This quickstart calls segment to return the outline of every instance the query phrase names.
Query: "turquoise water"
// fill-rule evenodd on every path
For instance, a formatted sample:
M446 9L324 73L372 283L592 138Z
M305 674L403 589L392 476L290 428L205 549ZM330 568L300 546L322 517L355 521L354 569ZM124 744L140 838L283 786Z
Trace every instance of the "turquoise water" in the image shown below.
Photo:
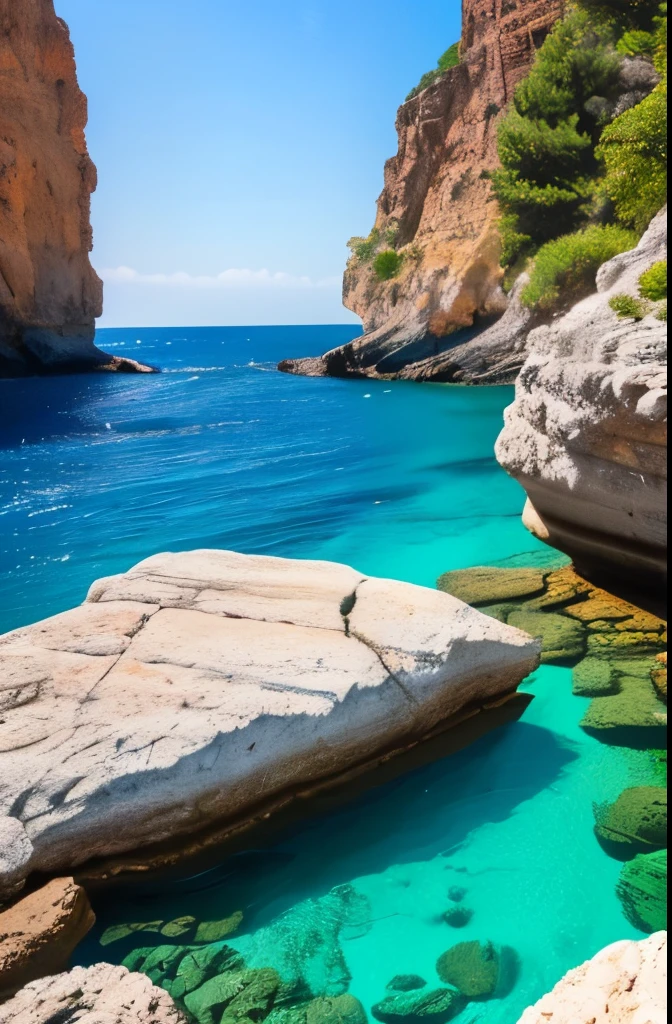
M443 570L476 564L542 562L550 552L532 539L519 522L524 495L496 464L491 452L511 390L294 378L277 374L273 366L281 356L315 354L348 339L352 328L311 328L105 331L99 344L162 366L164 374L150 377L80 377L0 383L2 466L0 473L2 628L9 629L80 602L93 578L124 570L155 551L210 546L349 562L362 571L430 585ZM232 941L252 966L274 966L287 975L303 971L318 989L325 970L318 947L306 949L306 936L323 935L327 949L341 948L351 991L370 1010L394 974L418 973L436 988L435 958L456 942L481 938L514 947L520 957L520 975L508 996L463 1010L458 1024L514 1024L523 1008L551 987L562 974L610 942L637 934L623 917L613 889L621 866L605 855L592 834L593 803L613 798L627 785L648 780L648 755L604 746L578 728L586 702L571 695L570 670L545 666L524 684L536 696L520 721L491 733L464 751L372 791L339 812L312 820L266 851L241 857L196 880L101 903L97 927L76 954L76 962L121 961L130 942L99 945L105 929L114 923L169 920L185 913L209 921L243 910L243 924ZM455 884L467 889L463 904L475 912L468 926L454 930L442 918ZM354 887L359 915L335 932L333 923L344 883ZM130 945L156 945L165 940L147 932Z

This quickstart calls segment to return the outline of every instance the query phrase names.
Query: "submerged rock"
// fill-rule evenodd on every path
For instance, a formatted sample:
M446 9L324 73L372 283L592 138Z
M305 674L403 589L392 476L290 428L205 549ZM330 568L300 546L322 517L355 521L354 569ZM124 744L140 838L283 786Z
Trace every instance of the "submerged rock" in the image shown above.
M349 993L346 993L335 997L318 998L311 1001L306 1007L306 1024L367 1024L367 1017L364 1008L359 1000Z
M186 1019L166 992L155 986L144 974L130 973L124 968L101 963L88 968L76 967L69 972L31 982L10 1000L2 1005L2 1024L64 1024L77 1021L105 1024L187 1024Z
M667 653L663 652L657 656L656 660L658 664L651 671L651 678L654 686L660 699L667 703Z
M455 903L460 903L465 898L469 891L464 887L458 885L454 885L449 888L447 895L450 900Z
M403 975L397 975L387 984L386 988L393 991L402 992L414 991L425 987L427 983L421 976L413 974L405 974Z
M540 639L542 644L541 663L570 661L582 656L586 648L586 640L584 626L566 616L559 614L522 609L509 614L506 622Z
M667 1024L667 933L661 932L639 942L622 941L609 946L581 966L568 972L552 991L524 1012L517 1024L576 1024L591 1021L595 1024Z
M596 808L595 813L596 819L595 832L601 844L608 853L621 859L628 859L641 852L650 852L667 846L667 790L661 787L646 786L625 789L614 803Z
M458 905L450 908L444 912L443 917L446 923L452 927L458 928L465 927L472 919L474 912L469 908L462 905Z
M69 878L58 878L50 881L41 888L25 896L0 913L0 997L10 994L29 982L62 971L67 965L70 955L96 921L85 892Z
M17 682L3 716L4 743L0 758L0 812L11 810L25 825L34 850L25 869L51 871L164 843L141 855L144 864L173 864L184 852L222 839L221 829L239 828L354 770L360 771L442 727L510 695L538 662L538 644L524 634L484 616L446 594L400 582L365 577L348 566L210 551L153 556L123 575L97 582L83 606L0 638L0 684Z
M542 570L534 568L519 568L475 567L464 570L454 570L443 574L437 581L438 589L474 606L519 598L531 597L544 591L545 574Z
M372 1016L383 1024L443 1024L454 1019L466 1005L466 1000L461 994L452 989L441 988L430 991L411 991L389 996L373 1006L371 1010Z
M636 248L606 263L597 273L597 292L548 325L536 328L529 337L530 352L518 378L514 403L505 412L505 426L496 444L496 455L503 467L523 485L529 496L522 522L540 539L570 555L579 569L591 578L620 579L658 594L666 579L666 396L666 324L648 314L640 322L619 319L608 303L621 292L638 298L639 275L667 255L667 210L655 217Z
M440 980L454 987L469 999L487 999L505 995L513 988L518 972L518 957L514 950L508 947L497 948L490 940L485 942L473 941L458 944L441 955L437 962L436 967Z
M592 700L580 724L588 732L606 742L641 749L654 749L665 745L667 720L666 707L658 699L650 680L634 676L621 676L619 680L619 691L616 695L596 698Z
M572 691L574 695L586 697L611 696L620 692L620 688L618 680L618 675L611 664L605 660L593 657L586 657L574 667L572 677Z
M656 932L666 928L667 924L667 850L662 850L652 853L640 854L624 865L616 889L626 917L634 927L648 933Z

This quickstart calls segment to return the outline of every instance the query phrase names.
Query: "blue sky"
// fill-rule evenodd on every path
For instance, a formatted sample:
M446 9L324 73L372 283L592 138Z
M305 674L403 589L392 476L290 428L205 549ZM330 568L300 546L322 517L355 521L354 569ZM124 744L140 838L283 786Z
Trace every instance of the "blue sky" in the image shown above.
M460 0L422 0L413 4L396 0L284 0L190 0L55 0L56 12L68 22L75 45L80 82L89 99L88 145L99 172L99 187L93 201L94 264L106 281L104 326L133 326L357 322L340 304L340 280L351 234L366 234L373 223L385 159L396 152L395 114L398 104L460 32Z

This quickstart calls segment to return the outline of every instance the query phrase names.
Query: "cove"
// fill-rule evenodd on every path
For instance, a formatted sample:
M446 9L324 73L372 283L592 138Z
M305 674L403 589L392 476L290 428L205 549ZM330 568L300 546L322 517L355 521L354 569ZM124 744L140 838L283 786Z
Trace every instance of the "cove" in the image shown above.
M157 550L211 547L345 561L364 571L432 586L441 571L477 564L550 564L556 556L534 541L520 524L523 493L496 465L491 450L513 390L292 378L275 373L274 361L289 350L309 356L348 339L351 328L226 329L101 332L100 345L114 352L132 351L165 371L152 378L72 377L1 384L7 422L2 431L2 579L7 629L77 604L94 578L116 572ZM621 865L605 855L593 836L593 804L614 799L625 786L651 782L650 755L606 746L578 728L587 702L571 695L570 669L545 666L523 685L536 696L520 721L490 734L460 753L410 773L334 813L311 820L265 849L246 853L199 877L126 894L120 891L97 900L98 925L76 953L75 963L118 962L167 941L151 924L188 916L207 922L243 915L228 941L252 967L271 967L324 991L345 984L369 1012L395 974L417 974L437 988L436 957L458 941L489 940L515 949L520 964L510 992L486 1004L470 1003L457 1020L509 1024L565 972L613 940L639 936L624 918L613 890ZM443 919L456 889L473 917L455 929ZM149 926L111 943L109 928L129 924Z

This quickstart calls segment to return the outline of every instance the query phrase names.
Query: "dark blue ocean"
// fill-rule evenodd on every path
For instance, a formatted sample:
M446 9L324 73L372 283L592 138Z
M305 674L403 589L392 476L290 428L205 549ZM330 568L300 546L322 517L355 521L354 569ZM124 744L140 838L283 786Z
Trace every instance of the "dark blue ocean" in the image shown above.
M122 571L157 551L210 547L348 562L364 572L430 585L447 569L479 564L541 563L554 556L521 527L522 491L493 460L493 445L513 389L297 378L277 373L275 365L282 357L315 355L352 338L353 327L317 327L100 330L99 346L159 366L163 372L153 376L91 375L0 382L0 631L26 624L80 603L93 579ZM613 890L621 867L604 853L593 835L593 805L647 780L647 754L605 747L578 728L587 701L572 696L570 669L544 666L522 685L536 696L521 721L490 734L465 750L374 791L341 812L309 822L273 851L251 886L216 878L114 902L101 909L97 926L75 956L75 962L120 961L129 948L110 941L110 925L167 921L185 914L209 921L243 910L243 922L233 942L252 966L283 966L299 937L320 932L334 887L350 882L369 909L366 921L340 938L351 990L369 1011L394 974L419 973L433 989L440 984L434 967L438 955L457 941L477 939L513 946L520 959L520 975L507 997L467 1007L457 1024L514 1024L523 1008L552 987L562 974L610 942L637 935L624 918ZM461 885L473 919L457 932L443 921L449 889ZM138 932L137 946L154 946L166 940L151 930Z

